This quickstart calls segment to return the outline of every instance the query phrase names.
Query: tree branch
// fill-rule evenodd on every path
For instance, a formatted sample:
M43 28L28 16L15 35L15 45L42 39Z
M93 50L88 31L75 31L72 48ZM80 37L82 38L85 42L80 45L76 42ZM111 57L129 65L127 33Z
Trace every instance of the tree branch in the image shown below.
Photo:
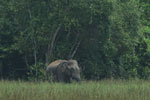
M48 64L53 52L53 49L56 38L60 29L61 29L61 25L59 25L53 35L52 40L50 44L48 44L48 50L46 54L46 64Z
M78 43L77 43L75 48L70 57L70 59L72 59L76 53L78 49L81 42L81 40L79 40Z

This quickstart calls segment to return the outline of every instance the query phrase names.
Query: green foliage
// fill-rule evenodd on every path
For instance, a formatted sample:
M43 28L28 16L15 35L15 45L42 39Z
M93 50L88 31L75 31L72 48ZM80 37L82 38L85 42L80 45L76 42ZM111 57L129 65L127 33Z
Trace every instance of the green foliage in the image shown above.
M149 24L150 20L149 22L150 18L149 20L150 14L150 4L149 0L139 0L140 4L140 8L142 9L141 18L141 24L142 24L140 32L141 33L141 37L138 48L137 53L139 54L137 54L140 59L139 58L140 67L138 68L139 70L138 72L141 78L148 79L149 79L149 74L150 76L149 72L150 66L149 60L150 56L150 45L149 47L150 40L149 42L150 38L150 26L149 28L150 22Z
M149 61L150 55L149 38L150 34L149 21L149 2L144 0L40 0L36 1L26 0L0 0L0 54L0 62L3 70L0 72L2 76L7 78L11 77L10 71L11 72L17 73L14 78L17 76L21 76L27 79L31 80L40 79L44 78L45 71L45 65L54 60L59 59L68 59L72 57L78 60L82 70L82 75L87 79L119 78L136 78L136 77L148 79L149 75L149 71L144 70L149 70L150 65ZM21 69L25 69L24 73L16 72L17 68Z
M27 73L28 77L28 80L32 81L35 80L35 81L38 80L45 80L46 78L46 73L45 72L46 68L42 66L44 66L44 64L40 62L35 66L36 65L29 66L29 72Z

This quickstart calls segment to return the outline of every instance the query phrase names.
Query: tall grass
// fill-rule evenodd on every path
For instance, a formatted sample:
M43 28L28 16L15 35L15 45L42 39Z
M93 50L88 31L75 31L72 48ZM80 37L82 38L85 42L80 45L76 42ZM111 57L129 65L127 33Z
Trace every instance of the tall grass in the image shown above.
M80 84L73 83L73 84L54 83L42 82L37 83L31 82L11 81L0 81L0 100L150 100L150 81L136 80L132 81L112 80L102 80L104 81L92 82L94 81L87 82L83 82Z

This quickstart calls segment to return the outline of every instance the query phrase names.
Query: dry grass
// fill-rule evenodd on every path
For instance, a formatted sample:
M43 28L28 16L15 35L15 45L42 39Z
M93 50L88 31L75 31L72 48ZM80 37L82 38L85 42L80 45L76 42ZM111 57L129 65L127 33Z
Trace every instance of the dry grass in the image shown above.
M71 84L53 83L42 82L36 83L16 81L0 81L0 100L149 100L150 96L150 81L136 80L125 81L119 80L104 80L102 81L94 82L92 81L88 82L84 82L80 84L74 84L76 83Z

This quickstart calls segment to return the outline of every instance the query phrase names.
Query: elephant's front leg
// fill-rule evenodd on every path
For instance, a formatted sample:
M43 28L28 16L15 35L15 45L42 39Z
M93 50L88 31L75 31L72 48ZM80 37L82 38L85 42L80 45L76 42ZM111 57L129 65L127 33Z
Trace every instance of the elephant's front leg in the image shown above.
M61 73L60 72L57 76L58 83L59 82L65 82L65 78L63 74Z
M65 76L64 80L65 80L66 83L71 83L72 81L71 77L69 76Z

